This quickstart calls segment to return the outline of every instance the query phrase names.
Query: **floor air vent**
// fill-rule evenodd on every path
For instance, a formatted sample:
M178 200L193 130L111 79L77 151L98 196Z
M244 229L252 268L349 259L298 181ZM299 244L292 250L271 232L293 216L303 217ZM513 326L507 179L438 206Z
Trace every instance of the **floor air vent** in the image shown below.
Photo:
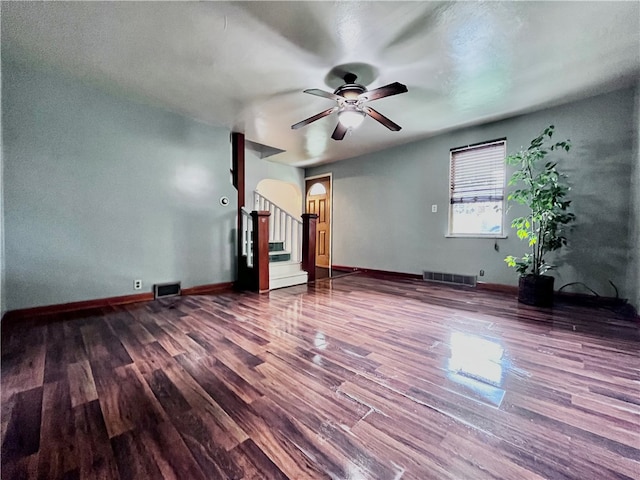
M154 285L154 297L155 299L174 296L179 296L181 293L181 282L172 282L168 283L158 284Z
M433 282L464 285L476 287L477 276L473 275L466 275L446 273L433 272L427 271L423 271L423 280Z

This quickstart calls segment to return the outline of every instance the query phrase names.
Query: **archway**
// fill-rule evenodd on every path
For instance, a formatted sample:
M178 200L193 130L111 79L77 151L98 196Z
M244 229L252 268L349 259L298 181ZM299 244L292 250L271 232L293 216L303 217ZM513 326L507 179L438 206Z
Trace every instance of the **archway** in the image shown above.
M256 191L270 201L296 218L300 219L302 212L302 193L297 185L279 180L273 179L262 179L256 187Z

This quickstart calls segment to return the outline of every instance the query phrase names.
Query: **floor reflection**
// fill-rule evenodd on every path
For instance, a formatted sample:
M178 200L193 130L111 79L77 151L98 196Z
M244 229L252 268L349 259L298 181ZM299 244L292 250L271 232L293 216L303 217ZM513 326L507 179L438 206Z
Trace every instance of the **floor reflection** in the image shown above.
M497 406L501 404L505 392L502 388L505 370L504 350L499 342L478 336L460 332L452 332L450 339L451 354L448 363L448 378L459 384L472 390L478 395L490 403Z
M317 348L323 350L327 347L327 342L324 333L320 332L316 332L314 339L314 344L315 348Z
M285 338L290 335L294 335L299 331L303 307L302 297L298 296L294 297L287 297L287 304L279 314L271 316L267 322L270 335L274 338ZM298 287L289 287L290 290Z

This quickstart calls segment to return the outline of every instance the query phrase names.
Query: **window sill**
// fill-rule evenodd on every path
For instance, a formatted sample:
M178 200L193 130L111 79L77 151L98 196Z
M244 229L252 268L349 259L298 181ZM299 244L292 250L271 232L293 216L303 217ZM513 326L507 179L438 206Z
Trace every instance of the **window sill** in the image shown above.
M505 239L509 237L506 235L493 235L471 234L448 234L444 236L446 237L444 238L461 238L484 239Z

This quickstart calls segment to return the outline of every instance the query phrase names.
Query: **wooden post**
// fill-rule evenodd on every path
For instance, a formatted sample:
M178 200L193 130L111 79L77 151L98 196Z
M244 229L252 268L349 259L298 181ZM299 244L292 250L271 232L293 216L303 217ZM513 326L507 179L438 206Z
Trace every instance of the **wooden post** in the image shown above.
M245 204L245 138L244 134L236 132L231 132L232 154L232 167L231 172L233 185L237 190L237 228L236 232L237 250L237 276L238 284L241 285L245 283L247 273L246 268L246 264L243 264L242 252L243 244L242 234L243 230L242 221L243 221L242 210Z
M302 269L308 273L308 282L315 281L316 249L316 231L318 215L314 214L304 213L302 216L303 223L302 244Z
M255 283L257 291L261 293L269 291L269 216L271 215L269 211L252 211L251 214L253 222L253 230L252 234L253 244L253 266Z

